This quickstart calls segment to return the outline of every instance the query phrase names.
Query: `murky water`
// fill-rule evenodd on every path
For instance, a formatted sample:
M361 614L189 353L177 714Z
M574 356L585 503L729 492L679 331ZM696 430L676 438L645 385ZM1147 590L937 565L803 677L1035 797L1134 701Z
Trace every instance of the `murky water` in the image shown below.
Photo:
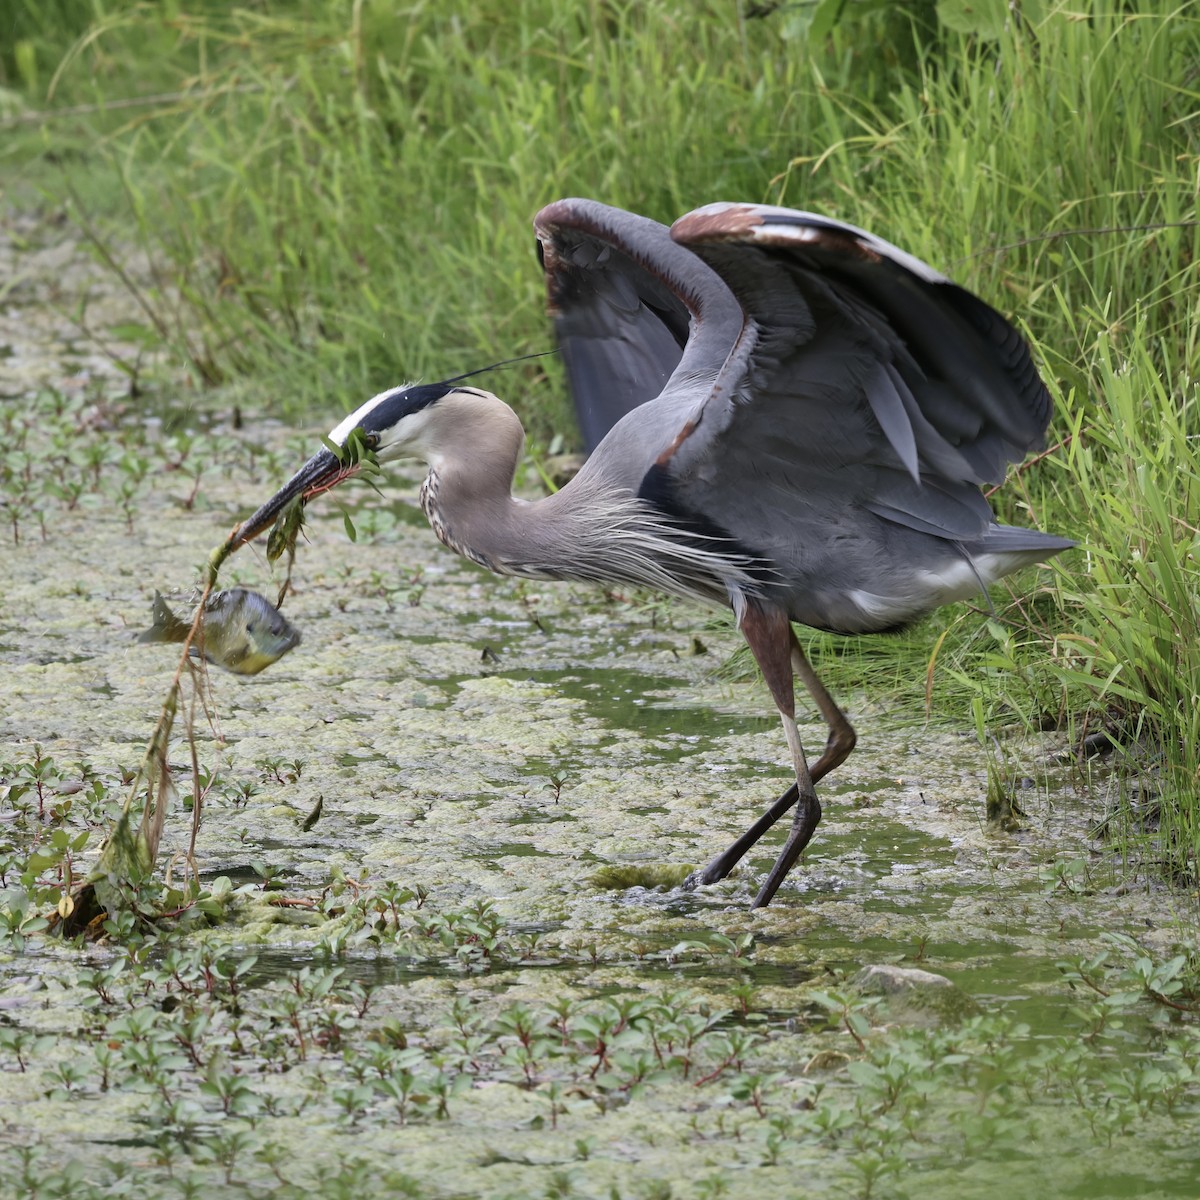
M985 826L986 761L972 734L918 723L863 697L843 697L860 730L859 749L822 787L826 816L809 851L769 910L747 910L782 834L757 850L729 880L709 889L614 887L603 869L634 867L645 881L708 860L787 784L786 748L763 688L719 682L713 670L736 646L736 633L686 605L641 607L586 588L495 579L443 550L419 521L393 518L351 544L334 504L316 502L285 610L305 635L300 649L252 680L213 672L210 695L224 741L197 727L198 758L225 781L207 803L195 848L202 879L259 884L265 867L281 895L315 905L336 876L369 891L391 881L423 892L422 914L463 914L485 903L500 932L496 954L481 956L476 935L418 954L399 942L328 955L329 928L316 909L272 907L261 890L195 943L257 959L243 981L250 994L272 995L308 967L333 961L348 980L375 990L374 1014L391 1013L431 1042L457 998L486 1015L567 994L584 1003L684 989L741 1023L737 987L767 1040L764 1056L781 1073L762 1116L735 1089L704 1092L676 1081L625 1093L620 1105L564 1114L560 1133L528 1107L541 1095L481 1078L447 1120L401 1126L383 1119L337 1124L325 1109L264 1122L283 1145L302 1145L313 1120L344 1154L403 1166L432 1195L723 1195L1196 1196L1194 1088L1169 1115L1148 1110L1138 1135L1095 1136L1060 1098L1021 1101L1038 1147L999 1131L948 1145L919 1121L883 1149L906 1164L873 1182L855 1133L801 1136L777 1156L765 1140L771 1112L797 1119L820 1108L803 1065L832 1047L847 1063L862 1054L846 1031L797 1018L864 964L905 962L948 977L982 1009L1031 1026L1013 1041L1022 1055L1045 1039L1085 1032L1057 961L1098 952L1103 931L1126 931L1163 959L1196 931L1191 897L1117 887L1120 872L1088 834L1098 803L1056 759L1054 738L1006 743L1035 785L1019 796L1027 817L1019 834L993 833ZM138 763L176 663L171 647L134 645L155 590L190 589L206 553L289 472L285 430L254 423L234 436L276 454L277 475L238 455L203 476L192 507L179 475L152 469L129 512L100 490L86 506L50 509L44 538L28 516L20 544L4 546L0 587L0 761L85 761L111 779ZM18 1071L8 1059L0 1076L0 1150L36 1143L50 1165L144 1145L140 1092L93 1090L84 1116L35 1069ZM24 955L0 959L0 1026L45 1033L48 1062L65 1057L89 988L80 975L110 956L33 940ZM0 390L18 405L32 386L88 387L61 329L32 306L0 327ZM1147 1006L1130 1018L1126 1040L1103 1050L1116 1061L1162 1050L1163 1021ZM78 435L155 449L137 409L108 408L107 425ZM239 553L225 577L272 594L276 585L258 550ZM186 852L190 817L179 811L169 821L163 859ZM1086 887L1054 886L1045 873L1056 862L1082 862ZM388 495L413 499L420 474L396 473ZM16 813L0 809L0 833L15 847ZM214 1167L205 1186L212 1195L235 1186ZM363 488L347 497L358 511L380 504ZM830 1095L854 1087L851 1075L829 1076ZM323 812L311 830L300 827L320 798ZM820 723L806 724L808 743L824 742ZM177 741L171 761L187 768L186 744ZM881 1009L874 1022L885 1045L889 1020ZM709 653L692 653L698 630Z

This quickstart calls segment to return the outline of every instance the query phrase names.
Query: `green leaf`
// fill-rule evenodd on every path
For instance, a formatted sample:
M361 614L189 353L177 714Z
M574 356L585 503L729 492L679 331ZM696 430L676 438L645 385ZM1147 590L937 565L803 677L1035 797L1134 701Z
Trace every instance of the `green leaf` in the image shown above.
M26 39L22 39L13 45L13 58L17 74L25 88L34 93L37 89L38 76L36 47L33 41Z
M163 345L163 339L160 333L154 328L138 322L123 322L109 328L108 332L115 338L122 341L136 343L151 348Z
M846 0L820 0L813 11L808 31L808 36L811 41L823 40L830 34L841 18L846 4Z
M938 0L937 7L938 18L943 25L957 32L991 40L1000 37L1009 14L1007 0Z

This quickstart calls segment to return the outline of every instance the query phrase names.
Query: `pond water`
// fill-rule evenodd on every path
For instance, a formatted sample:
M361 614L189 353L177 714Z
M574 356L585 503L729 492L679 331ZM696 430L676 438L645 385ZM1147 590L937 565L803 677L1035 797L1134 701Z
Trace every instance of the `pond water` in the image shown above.
M725 683L716 672L738 643L731 625L699 610L580 587L496 579L445 551L410 513L421 473L393 471L384 502L363 488L346 492L361 535L352 544L333 501L314 502L284 612L303 630L302 646L254 679L212 672L195 735L199 766L217 775L194 840L198 877L215 896L210 921L183 914L160 933L76 945L37 935L0 951L0 1176L16 1194L238 1195L621 1196L1199 1196L1195 1133L1200 1069L1195 1016L1153 1001L1131 983L1140 954L1157 966L1195 945L1195 898L1135 880L1090 833L1106 802L1050 736L1006 739L1005 756L1022 764L1022 829L1008 834L986 826L987 760L973 733L919 720L918 706L844 695L860 747L822 787L826 815L809 850L767 911L747 908L782 836L771 837L723 884L687 893L673 883L721 849L787 784L786 747L762 685ZM35 408L28 469L8 473L0 596L0 849L10 907L33 848L92 829L73 870L86 871L144 749L177 662L173 647L135 644L157 589L182 609L208 551L302 461L295 434L262 421L235 430L205 416L168 431L122 397L120 380L44 307L37 273L53 269L119 320L122 302L71 253L44 245L10 213L0 258L27 274L0 329L0 384L12 452L22 406ZM879 1001L851 985L861 967L883 964L935 972L955 987L932 1001L919 987ZM191 813L171 813L160 860L176 880L186 875ZM241 551L222 578L273 594L278 584L258 550ZM4 790L50 759L43 801ZM170 753L185 795L192 770L181 726ZM51 486L73 472L81 483L74 504ZM813 713L802 730L814 747L825 735Z

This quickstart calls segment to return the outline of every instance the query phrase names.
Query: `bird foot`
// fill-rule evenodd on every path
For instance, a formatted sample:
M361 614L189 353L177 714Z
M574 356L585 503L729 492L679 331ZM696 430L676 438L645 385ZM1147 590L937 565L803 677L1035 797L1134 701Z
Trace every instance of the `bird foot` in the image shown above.
M715 869L717 865L714 861L704 868L692 872L685 878L680 886L683 891L691 892L702 886L706 886L718 882L728 874L728 870L719 871Z

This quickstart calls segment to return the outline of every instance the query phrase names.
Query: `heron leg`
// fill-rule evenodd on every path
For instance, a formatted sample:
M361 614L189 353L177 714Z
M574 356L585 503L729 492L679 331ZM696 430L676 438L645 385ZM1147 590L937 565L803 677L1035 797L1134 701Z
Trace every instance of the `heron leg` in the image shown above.
M808 771L812 785L846 760L856 743L856 734L851 724L826 689L809 662L789 623L787 629L789 639L791 671L800 678L829 727L829 733L823 753ZM687 888L714 883L726 877L737 863L796 802L799 795L799 784L792 784L750 828L704 868L692 874L684 884ZM812 820L806 836L799 842L796 827L768 880L773 885L765 896L766 884L755 903L757 907L767 903L815 830L820 810L817 804L817 820ZM786 855L786 866L778 870Z

